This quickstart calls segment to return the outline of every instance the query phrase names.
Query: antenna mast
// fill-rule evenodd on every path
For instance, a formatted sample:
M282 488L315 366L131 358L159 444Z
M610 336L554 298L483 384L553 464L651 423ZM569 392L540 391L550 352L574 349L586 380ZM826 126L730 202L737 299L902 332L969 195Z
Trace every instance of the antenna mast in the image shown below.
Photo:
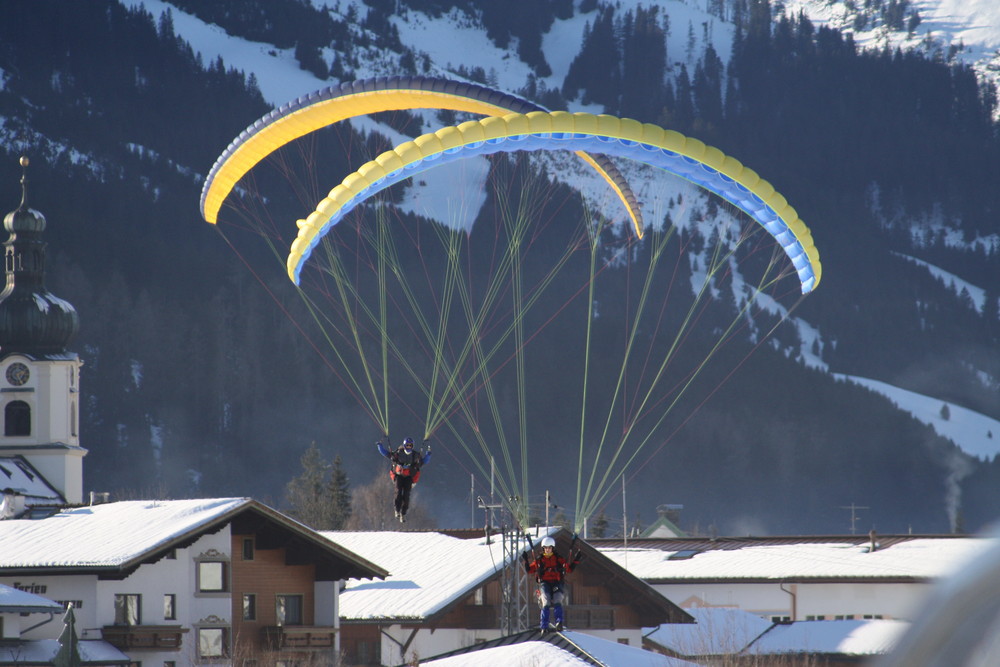
M501 519L500 529L504 563L500 578L501 597L500 628L503 636L525 631L529 628L528 575L521 566L521 554L530 546L526 535L522 533L516 521L514 507L521 501L516 497L510 497L508 506L498 503L487 503L479 496L479 507L485 511L487 519L485 530L488 544L491 539L492 524L495 520L495 513L499 511Z

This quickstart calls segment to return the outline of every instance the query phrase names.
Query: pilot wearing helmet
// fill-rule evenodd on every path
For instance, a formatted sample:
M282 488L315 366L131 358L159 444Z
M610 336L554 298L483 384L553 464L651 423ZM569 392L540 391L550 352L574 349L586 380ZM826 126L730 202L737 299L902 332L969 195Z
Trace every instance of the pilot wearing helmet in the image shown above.
M411 489L419 479L421 467L430 461L432 448L428 445L426 454L415 448L412 438L407 437L395 451L390 452L381 441L376 443L379 453L391 461L390 476L395 485L394 512L396 517L401 523L405 523L405 516L408 510Z
M540 628L543 633L550 629L550 612L557 631L562 631L564 627L563 607L565 574L572 572L582 559L579 551L573 560L568 562L555 551L555 539L546 535L541 542L541 555L530 558L527 551L522 554L526 571L530 574L534 574L539 585L537 596L541 607Z

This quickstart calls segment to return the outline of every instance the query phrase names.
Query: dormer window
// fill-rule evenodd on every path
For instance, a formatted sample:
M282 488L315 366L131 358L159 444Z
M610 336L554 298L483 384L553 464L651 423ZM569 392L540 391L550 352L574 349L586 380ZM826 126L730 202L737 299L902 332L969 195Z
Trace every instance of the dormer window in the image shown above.
M5 407L4 414L4 436L31 436L31 408L27 402L19 400L9 402Z

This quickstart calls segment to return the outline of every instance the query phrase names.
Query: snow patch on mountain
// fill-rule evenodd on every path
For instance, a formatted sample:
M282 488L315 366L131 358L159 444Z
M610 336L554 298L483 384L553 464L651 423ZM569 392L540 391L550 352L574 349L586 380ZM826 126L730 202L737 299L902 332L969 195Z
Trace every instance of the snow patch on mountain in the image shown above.
M932 427L939 435L952 441L967 454L988 461L1000 454L1000 421L983 415L950 402L902 389L881 381L866 378L834 373L835 378L864 386L888 398L898 407L911 415L920 422Z

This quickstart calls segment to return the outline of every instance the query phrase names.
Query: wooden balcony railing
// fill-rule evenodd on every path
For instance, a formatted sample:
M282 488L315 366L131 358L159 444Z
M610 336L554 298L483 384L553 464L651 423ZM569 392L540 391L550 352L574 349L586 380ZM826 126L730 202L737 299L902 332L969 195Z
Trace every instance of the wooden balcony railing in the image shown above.
M318 650L334 648L337 629L331 626L266 626L262 630L265 641L271 650L293 649L298 650Z
M178 625L111 625L102 627L102 638L109 643L122 650L142 650L179 651L182 645L182 635L189 630Z

